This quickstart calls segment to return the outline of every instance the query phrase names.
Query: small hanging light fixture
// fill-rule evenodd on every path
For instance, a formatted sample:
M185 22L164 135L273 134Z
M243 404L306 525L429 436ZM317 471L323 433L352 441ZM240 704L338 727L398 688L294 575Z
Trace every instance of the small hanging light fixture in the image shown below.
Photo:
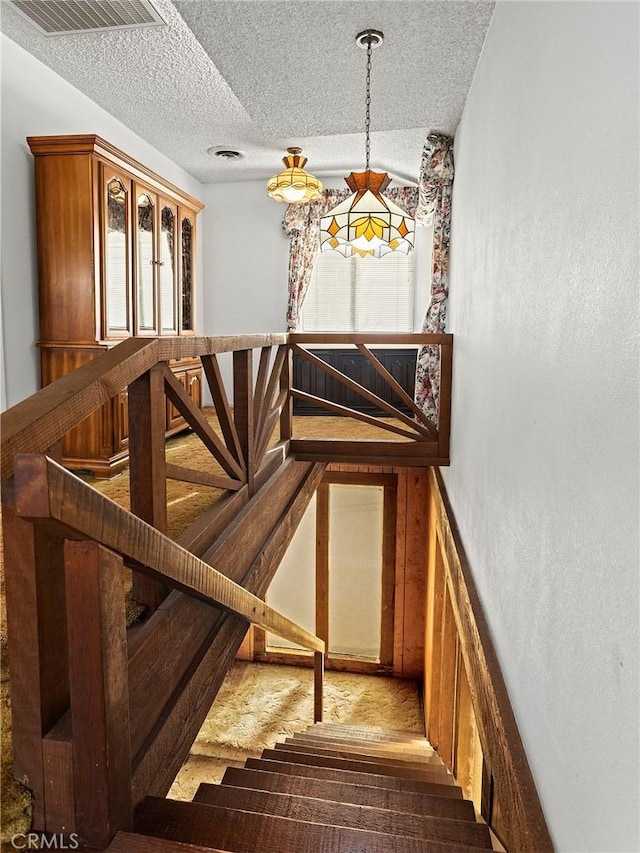
M336 250L348 258L354 255L380 257L392 251L399 251L408 254L413 247L415 226L414 220L400 207L381 194L391 181L387 173L381 173L370 170L370 86L372 49L383 43L383 33L376 30L367 30L357 34L356 43L367 51L365 140L366 168L364 172L353 172L345 180L353 194L335 207L321 218L320 251Z
M321 181L303 168L308 159L300 156L302 151L299 147L291 147L287 149L289 156L283 157L283 162L286 168L268 181L267 192L275 201L297 204L304 203L319 197L323 188Z

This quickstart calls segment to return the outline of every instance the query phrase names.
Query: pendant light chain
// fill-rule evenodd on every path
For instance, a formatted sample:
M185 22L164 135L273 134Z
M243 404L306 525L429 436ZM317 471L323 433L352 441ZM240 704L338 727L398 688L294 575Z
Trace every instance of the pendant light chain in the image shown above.
M352 172L345 180L352 194L327 211L320 219L320 252L334 251L346 258L365 257L381 258L392 252L408 253L413 249L415 226L414 220L396 203L382 194L391 180L387 173L371 171L370 164L371 87L372 51L383 43L384 35L380 30L368 29L357 34L355 41L357 46L367 52L366 67L365 138L366 167L364 172Z
M370 167L370 111L371 97L370 93L371 79L371 65L372 47L371 38L369 38L367 45L366 83L366 107L365 128L366 140L365 144L366 158L366 170L368 171Z

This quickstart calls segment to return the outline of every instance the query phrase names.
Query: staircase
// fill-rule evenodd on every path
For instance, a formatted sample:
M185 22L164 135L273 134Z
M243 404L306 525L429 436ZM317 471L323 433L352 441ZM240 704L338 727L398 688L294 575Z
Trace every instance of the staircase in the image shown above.
M260 759L247 759L244 768L227 768L221 784L201 784L192 803L148 796L141 803L135 814L135 833L118 832L107 853L197 853L215 851L275 853L461 853L492 849L488 826L477 822L472 802L464 799L460 788L425 738L413 733L378 728L319 723L263 752Z

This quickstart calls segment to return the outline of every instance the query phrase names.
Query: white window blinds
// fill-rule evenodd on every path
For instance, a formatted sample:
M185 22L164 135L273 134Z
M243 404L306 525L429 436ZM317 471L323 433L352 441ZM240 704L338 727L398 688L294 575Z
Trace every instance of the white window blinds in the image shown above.
M375 332L411 332L413 328L414 273L413 266L413 254L391 253L382 258L345 258L335 252L324 252L316 256L310 285L304 302L302 316L303 331L334 332L364 331Z

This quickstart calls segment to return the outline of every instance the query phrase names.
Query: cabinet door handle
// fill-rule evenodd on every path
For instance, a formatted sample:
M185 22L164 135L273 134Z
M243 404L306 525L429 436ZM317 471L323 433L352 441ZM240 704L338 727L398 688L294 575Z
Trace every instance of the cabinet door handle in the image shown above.
M153 265L155 265L164 266L165 262L163 261L154 260L150 260L150 264Z

